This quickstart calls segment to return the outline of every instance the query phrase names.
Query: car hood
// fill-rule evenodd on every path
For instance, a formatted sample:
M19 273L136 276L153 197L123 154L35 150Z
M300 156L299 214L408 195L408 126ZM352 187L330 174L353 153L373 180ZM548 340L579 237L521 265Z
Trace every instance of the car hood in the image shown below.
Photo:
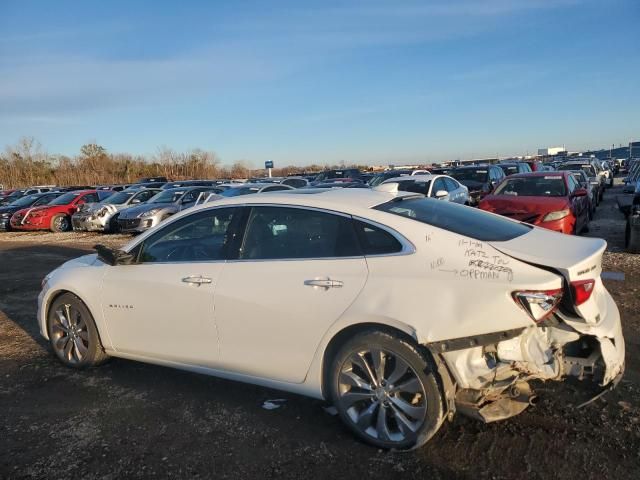
M539 215L569 208L569 203L566 197L546 197L524 196L496 195L489 195L484 198L480 205L481 209L519 220L523 220L533 215Z
M75 267L87 267L95 264L97 260L97 252L92 254L88 254L68 261L61 265L59 269Z
M7 206L9 205L0 207L0 214L5 213L12 213L12 214L19 210L20 210L25 207Z
M125 209L120 215L120 218L133 218L137 217L143 213L156 208L162 209L169 208L175 205L172 203L155 203L151 204L145 204L139 205Z

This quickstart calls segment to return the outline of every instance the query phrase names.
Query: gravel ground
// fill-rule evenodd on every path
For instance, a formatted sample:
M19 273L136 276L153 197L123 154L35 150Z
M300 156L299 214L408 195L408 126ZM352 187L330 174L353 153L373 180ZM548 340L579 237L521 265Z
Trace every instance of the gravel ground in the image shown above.
M447 423L426 447L409 453L387 453L357 442L335 417L323 410L324 402L243 384L114 358L101 368L78 372L63 367L37 333L35 320L37 295L41 278L60 263L86 252L96 243L123 244L129 237L86 234L0 233L0 478L118 478L125 477L310 478L474 478L506 479L523 478L636 479L640 470L640 306L640 257L622 253L623 218L615 208L614 191L608 191L588 234L609 240L604 269L625 274L625 281L604 280L622 312L627 348L627 373L618 388L581 411L574 407L582 399L578 383L536 385L541 402L512 420L487 425L459 416ZM261 407L266 399L286 399L279 409L266 410Z

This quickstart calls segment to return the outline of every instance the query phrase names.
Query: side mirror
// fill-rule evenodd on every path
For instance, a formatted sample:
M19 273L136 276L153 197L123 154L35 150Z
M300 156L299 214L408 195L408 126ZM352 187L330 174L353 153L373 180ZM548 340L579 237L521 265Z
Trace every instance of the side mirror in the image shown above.
M440 199L441 199L445 198L448 194L448 192L444 190L438 190L435 194L435 198Z
M586 196L588 192L587 191L587 190L583 188L579 188L574 191L573 194L574 197L579 197Z
M121 250L114 250L106 246L100 244L96 244L94 248L98 254L98 258L105 263L112 266L119 265L128 265L133 263L134 256L128 253Z
M141 203L141 200L138 198L136 198L132 200L131 203L133 204L137 204Z

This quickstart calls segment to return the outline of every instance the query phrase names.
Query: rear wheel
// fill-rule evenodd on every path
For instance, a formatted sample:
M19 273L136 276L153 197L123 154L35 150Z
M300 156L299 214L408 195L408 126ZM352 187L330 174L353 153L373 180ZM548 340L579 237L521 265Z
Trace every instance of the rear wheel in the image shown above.
M63 232L71 230L71 222L69 216L62 214L58 214L53 217L51 221L50 228L51 232Z
M434 374L427 360L414 345L395 335L379 331L368 331L356 335L342 346L331 364L331 380L330 391L332 400L342 420L358 437L375 446L388 449L404 449L421 446L434 435L442 423L443 415L442 396Z
M93 317L84 303L76 296L70 293L65 293L54 300L48 311L47 324L49 339L55 354L65 365L75 368L84 368L97 365L108 359L108 355L104 352Z

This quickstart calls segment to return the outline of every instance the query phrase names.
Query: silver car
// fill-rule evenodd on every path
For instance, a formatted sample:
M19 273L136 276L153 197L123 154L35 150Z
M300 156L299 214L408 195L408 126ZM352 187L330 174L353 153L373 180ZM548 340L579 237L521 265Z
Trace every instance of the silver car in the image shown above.
M419 174L419 175L395 177L385 180L382 184L398 183L398 190L411 192L420 193L426 196L461 204L469 204L469 195L468 188L450 176L445 175Z
M132 207L122 211L118 218L118 230L124 233L140 233L149 229L160 223L161 221L178 212L195 205L196 202L203 192L212 193L219 193L223 190L217 187L203 186L196 187L183 187L164 190L153 197L144 204Z
M75 213L72 217L72 225L74 230L85 231L91 231L114 232L118 230L117 220L121 211L146 202L162 190L158 188L146 188L141 190L126 191L118 192L97 203L85 204L82 209Z

